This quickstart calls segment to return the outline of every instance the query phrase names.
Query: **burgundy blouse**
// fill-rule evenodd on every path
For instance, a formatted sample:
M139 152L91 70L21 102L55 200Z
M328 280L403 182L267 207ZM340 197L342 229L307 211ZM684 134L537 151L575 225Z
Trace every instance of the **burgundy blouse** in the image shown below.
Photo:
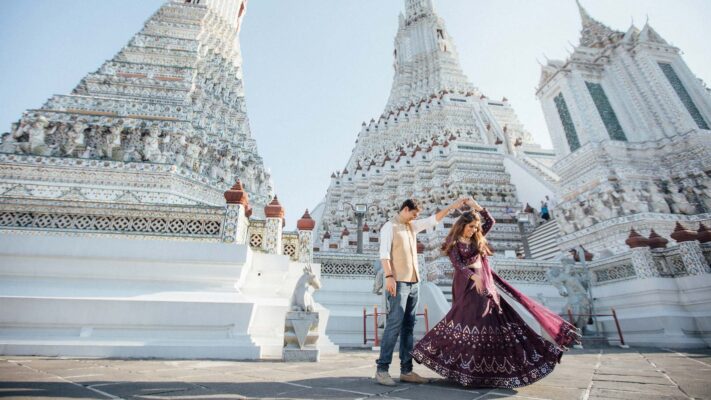
M459 241L456 237L456 244L449 250L448 255L453 266L454 272L452 286L452 301L454 302L459 293L463 293L470 281L474 271L466 266L473 263L476 257L479 253L478 249L474 243L466 244ZM486 208L479 212L482 218L482 229L485 236L488 233L496 222Z

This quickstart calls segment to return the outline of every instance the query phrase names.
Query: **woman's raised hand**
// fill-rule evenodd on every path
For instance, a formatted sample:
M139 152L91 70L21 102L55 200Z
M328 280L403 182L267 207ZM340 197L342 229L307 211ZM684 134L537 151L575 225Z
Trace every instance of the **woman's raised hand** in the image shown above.
M467 205L476 211L480 211L483 209L472 197L466 199L465 204Z

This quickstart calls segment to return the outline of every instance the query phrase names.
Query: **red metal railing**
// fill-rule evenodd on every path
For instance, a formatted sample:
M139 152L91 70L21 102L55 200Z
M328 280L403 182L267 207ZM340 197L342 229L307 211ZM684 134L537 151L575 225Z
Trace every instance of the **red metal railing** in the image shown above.
M620 344L624 346L626 345L624 339L622 331L614 308L611 308L611 314L573 314L571 309L569 307L567 310L568 317L571 324L574 324L574 316L601 317L613 317L616 327L617 332L620 340ZM607 340L605 337L600 339L586 339L589 340ZM602 334L602 332L599 333Z
M380 342L378 330L378 317L381 315L386 315L386 312L378 312L378 308L377 305L373 307L374 311L370 315L364 306L363 311L363 344L367 344L369 341L373 341L375 347L379 346ZM367 336L367 321L368 317L373 317L374 335L372 339ZM429 332L428 308L424 305L424 312L416 314L418 316L424 316L425 328L425 333Z

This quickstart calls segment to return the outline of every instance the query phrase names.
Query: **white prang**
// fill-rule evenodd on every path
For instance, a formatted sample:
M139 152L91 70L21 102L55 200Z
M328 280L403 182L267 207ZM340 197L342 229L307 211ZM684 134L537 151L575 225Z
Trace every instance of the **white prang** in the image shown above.
M348 205L364 204L370 207L364 219L369 231L363 233L364 251L373 254L378 246L378 229L395 214L404 199L417 198L423 206L423 215L434 213L460 196L471 195L490 210L500 222L490 236L493 246L502 254L507 251L511 253L521 246L521 237L514 215L526 203L532 204L555 192L557 177L549 167L553 160L553 152L533 143L532 137L522 126L507 99L491 100L472 85L462 71L456 49L443 21L436 13L430 0L416 1L407 0L394 42L394 77L389 99L382 114L362 125L351 155L344 168L333 173L326 195L316 214L318 222L315 244L319 251L336 251L351 253L356 251L357 224L353 211ZM450 217L433 231L421 234L419 238L426 246L426 259L433 260L440 256L437 247L446 232L443 226L452 222ZM448 271L432 271L434 277L444 276Z
M550 60L542 69L537 95L540 99L556 152L555 172L560 176L559 204L553 211L563 236L558 244L565 250L581 244L594 253L620 254L629 250L624 243L631 225L642 229L653 228L665 237L672 231L675 221L705 220L694 217L711 211L711 97L706 87L690 70L682 58L680 50L667 42L647 22L641 30L633 25L625 32L617 31L594 19L580 6L582 25L580 43L566 61Z
M217 199L239 177L258 210L271 199L273 190L270 179L251 134L245 104L241 59L238 37L246 4L245 0L209 0L198 2L170 0L148 19L142 29L111 59L82 79L70 94L53 96L40 108L26 111L2 138L0 165L0 193L5 192L10 181L27 188L30 196L60 198L67 186L89 188L98 196L114 200L129 193L134 202L145 203L218 205ZM153 172L142 176L142 182L132 182L126 177L146 167ZM31 173L38 168L46 168L46 175L37 178ZM192 194L201 191L211 192L210 196ZM85 174L89 165L95 173Z

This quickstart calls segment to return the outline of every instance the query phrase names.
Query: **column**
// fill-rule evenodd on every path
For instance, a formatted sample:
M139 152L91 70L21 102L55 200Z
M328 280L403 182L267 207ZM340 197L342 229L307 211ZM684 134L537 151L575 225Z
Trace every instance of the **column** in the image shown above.
M297 220L298 242L298 261L304 263L311 263L313 259L313 230L315 226L315 221L311 218L307 208L301 219Z
M248 195L245 191L240 181L238 179L234 186L223 194L227 202L221 230L221 240L225 243L246 244L247 240L247 233L249 222L246 215L249 207Z
M266 218L264 238L262 246L264 251L270 254L282 254L282 235L284 220L284 210L278 201L276 195L273 200L264 208L264 211Z

